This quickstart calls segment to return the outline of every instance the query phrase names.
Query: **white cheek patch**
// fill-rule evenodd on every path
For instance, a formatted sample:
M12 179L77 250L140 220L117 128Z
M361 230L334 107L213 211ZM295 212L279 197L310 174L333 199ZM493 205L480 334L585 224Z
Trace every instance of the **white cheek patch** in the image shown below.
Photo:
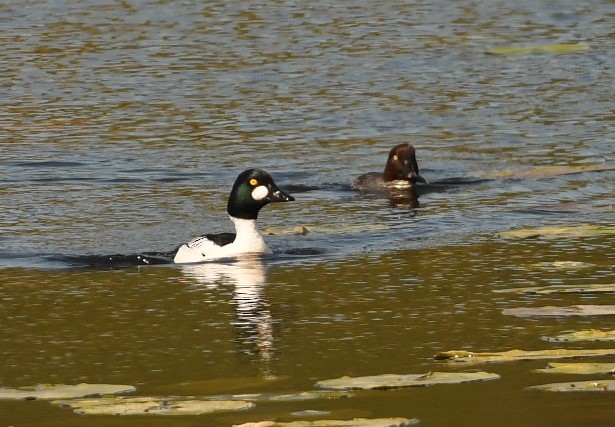
M265 198L269 193L269 191L267 187L263 185L262 185L253 189L251 195L254 200L258 200L259 201Z

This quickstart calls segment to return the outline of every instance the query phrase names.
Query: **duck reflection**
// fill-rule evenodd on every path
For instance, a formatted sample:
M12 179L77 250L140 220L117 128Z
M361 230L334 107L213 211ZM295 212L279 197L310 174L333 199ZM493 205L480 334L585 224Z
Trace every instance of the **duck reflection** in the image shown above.
M391 207L398 207L411 209L415 209L419 207L418 194L415 186L411 186L407 187L388 187L388 197Z
M222 284L228 283L234 285L233 301L235 305L235 316L234 325L237 335L237 342L241 352L251 357L256 357L259 363L263 375L267 378L275 377L271 372L271 365L274 349L273 321L269 305L264 292L264 287L266 283L266 269L260 256L227 263L214 263L186 264L181 266L183 273L191 278L191 282L212 289Z

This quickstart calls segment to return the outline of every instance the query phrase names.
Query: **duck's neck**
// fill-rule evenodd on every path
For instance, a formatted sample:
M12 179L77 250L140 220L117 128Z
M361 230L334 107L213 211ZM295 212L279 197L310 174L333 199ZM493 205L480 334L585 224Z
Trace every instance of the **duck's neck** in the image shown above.
M394 169L393 171L393 167L389 165L388 161L386 165L382 175L384 182L388 182L392 181L396 179L396 175Z
M234 217L229 215L230 219L235 224L236 236L232 244L243 252L251 252L264 253L269 251L262 236L257 228L255 219L243 219Z

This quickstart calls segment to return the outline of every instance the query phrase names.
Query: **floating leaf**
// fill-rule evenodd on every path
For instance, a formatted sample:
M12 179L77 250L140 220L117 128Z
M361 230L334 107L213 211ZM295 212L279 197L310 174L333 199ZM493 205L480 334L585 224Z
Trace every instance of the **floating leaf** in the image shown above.
M615 341L615 330L605 331L594 329L584 330L561 334L555 337L543 337L546 341L553 342L568 342L591 341Z
M310 391L306 392L287 394L272 395L266 396L265 400L276 401L301 401L306 400L329 399L336 399L347 398L353 396L350 394L345 392L333 391Z
M526 390L537 390L557 392L598 392L615 391L615 380L605 380L603 381L589 381L571 382L555 383L526 387Z
M88 399L64 400L58 400L51 402L59 406L71 408L76 413L82 415L165 415L171 416L176 415L196 415L215 412L244 410L253 407L254 403L235 400L228 401L202 400L194 398L161 396L163 397L111 397Z
M577 269L593 267L594 264L576 261L554 261L552 262L543 262L532 264L531 267L542 269L569 270L567 269Z
M534 267L546 269L552 268L557 269L577 269L593 267L594 264L584 262L576 261L555 261L551 262L544 262L533 264Z
M209 399L214 400L241 400L253 402L278 401L293 401L338 399L347 398L353 396L350 393L337 391L313 390L314 391L301 392L284 394L270 393L265 393L226 395L220 395L210 396Z
M374 376L354 377L346 376L334 379L319 381L316 385L323 388L348 390L351 389L386 389L408 387L415 387L428 386L436 384L449 384L499 379L500 375L484 372L455 373L445 372L430 372L426 374L413 374L405 375L387 374Z
M546 368L533 370L536 372L543 373L566 374L615 374L615 363L583 363L579 362L575 363L562 363L550 362Z
M265 233L272 235L305 235L309 232L308 228L302 225L292 227L288 228L278 227L268 227L264 229Z
M508 46L496 47L488 50L484 53L496 55L515 55L539 53L548 53L557 54L576 53L585 51L590 48L586 45L575 43L555 43L553 44L546 44L534 46Z
M29 387L23 387L15 389L7 388L0 388L0 399L35 400L69 399L92 396L99 396L113 394L122 394L134 392L136 390L134 386L128 385L94 384L81 383L76 385L72 385L58 384L54 385L50 384L41 384Z
M503 315L512 315L518 317L546 317L569 316L586 316L609 315L615 315L615 305L575 305L573 306L560 307L556 306L530 307L516 307L502 310Z
M297 234L304 235L308 233L318 233L330 235L333 234L347 234L371 232L381 230L387 230L390 228L385 224L379 224L374 223L365 225L359 224L347 224L332 226L334 225L324 225L298 226L287 228L268 227L264 229L265 233L273 235L290 235Z
M615 235L615 227L611 226L602 226L587 224L588 225L568 226L553 226L512 230L499 233L499 237L504 238L517 239L540 238L538 237L551 238L588 237L606 235Z
M266 421L247 423L239 425L233 427L347 427L403 427L417 424L419 421L418 419L396 418L380 418L374 419L357 418L350 420L328 420L306 421L280 422L270 421Z
M492 291L496 293L510 293L533 294L548 294L571 293L615 293L615 284L585 284L583 285L553 285L538 287L525 287L494 290Z
M307 409L309 410L303 410L291 412L291 415L298 417L312 417L329 415L330 413L329 411L315 410L311 410Z
M572 358L611 355L615 355L615 349L559 349L528 351L516 349L502 352L481 352L459 351L456 350L443 352L435 355L433 359L447 361L453 363L459 363L474 364L525 360L548 359Z

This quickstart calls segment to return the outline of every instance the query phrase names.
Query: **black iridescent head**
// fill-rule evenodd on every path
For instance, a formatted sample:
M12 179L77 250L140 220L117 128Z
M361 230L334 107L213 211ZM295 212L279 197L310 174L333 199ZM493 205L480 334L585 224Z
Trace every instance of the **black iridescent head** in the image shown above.
M407 181L413 184L418 181L425 183L425 179L420 176L414 148L412 145L406 143L400 144L391 149L383 174L384 181L389 182L397 180L402 180Z
M271 202L281 202L294 201L295 199L278 188L269 174L263 170L259 169L250 169L243 172L237 177L230 194L227 206L227 211L232 217L246 219L256 219L261 208Z

